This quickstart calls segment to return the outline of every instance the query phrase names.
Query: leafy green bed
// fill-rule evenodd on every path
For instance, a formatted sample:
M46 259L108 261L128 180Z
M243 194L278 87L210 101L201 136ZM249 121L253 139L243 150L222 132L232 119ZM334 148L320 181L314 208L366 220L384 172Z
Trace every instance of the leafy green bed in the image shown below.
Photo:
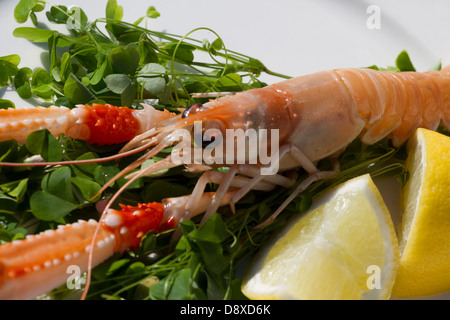
M196 29L183 36L148 30L143 25L161 14L153 7L149 7L145 16L132 23L121 21L123 10L114 0L107 1L105 18L89 20L81 8L60 6L37 0L20 0L13 15L20 24L31 18L36 27L22 27L15 29L13 35L37 43L48 43L49 69L20 67L20 56L12 55L0 58L0 86L13 86L22 99L37 98L45 105L73 107L78 104L107 103L135 108L148 99L157 99L156 108L174 111L205 100L192 97L192 93L226 91L239 91L266 86L258 77L263 73L285 78L290 77L268 70L260 60L227 49L219 35L207 28ZM395 150L386 139L372 146L366 146L355 140L341 157L341 172L335 177L317 182L296 198L270 226L262 230L255 230L254 226L269 216L289 194L291 190L277 189L270 193L252 192L239 202L234 216L226 206L199 227L196 220L182 223L183 236L173 249L170 243L170 231L159 234L147 234L138 249L110 259L93 270L93 280L87 299L245 299L240 290L240 279L235 276L237 266L251 255L294 213L306 210L317 196L341 182L364 173L375 175L397 175L403 183L408 175L401 163L405 150ZM121 179L113 184L97 198L91 199L107 181L139 155L121 160L118 164L114 162L46 167L0 167L0 243L23 238L26 234L35 233L80 219L99 218L99 208L126 180ZM28 161L37 155L48 161L92 159L117 153L121 146L96 147L64 136L55 138L44 129L31 134L23 146L13 141L0 142L0 162L19 162ZM130 204L155 201L168 197L190 194L199 175L185 172L183 167L176 167L152 177L140 178L119 197L118 203ZM49 23L68 26L67 33L38 28L38 17L44 12ZM406 52L401 52L392 71L414 70ZM69 290L65 284L50 294L55 299L76 297L79 291ZM214 40L198 40L193 37L200 30L209 32ZM15 107L12 101L1 99L1 108ZM319 163L319 168L326 170L330 165L326 159ZM156 161L165 155L161 154L151 160ZM306 177L301 172L298 182Z

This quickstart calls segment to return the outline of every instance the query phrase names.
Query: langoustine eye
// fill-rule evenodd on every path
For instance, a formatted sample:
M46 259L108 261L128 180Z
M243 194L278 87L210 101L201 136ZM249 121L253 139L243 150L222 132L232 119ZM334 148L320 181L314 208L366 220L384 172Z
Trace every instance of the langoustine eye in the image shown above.
M182 118L186 118L191 114L196 114L198 111L198 109L203 107L204 106L199 103L196 103L185 109L181 117Z

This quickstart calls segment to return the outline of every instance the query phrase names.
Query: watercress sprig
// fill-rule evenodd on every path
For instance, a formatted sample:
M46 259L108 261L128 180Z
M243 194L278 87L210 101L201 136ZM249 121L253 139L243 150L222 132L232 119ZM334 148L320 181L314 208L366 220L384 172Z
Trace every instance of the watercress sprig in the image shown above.
M5 74L3 84L8 84L17 77L15 83L18 94L25 100L33 96L57 105L72 107L77 104L87 104L95 102L135 107L145 99L157 99L163 104L176 107L189 105L195 102L191 96L192 92L225 91L240 91L265 85L256 78L263 72L287 78L289 77L271 72L257 59L226 49L223 41L217 33L207 28L200 28L193 30L182 36L150 30L139 25L145 21L159 17L159 13L153 6L149 7L145 16L140 18L134 23L122 22L123 8L114 0L108 0L106 7L106 17L89 21L82 8L54 5L42 0L21 0L16 7L15 18L20 23L26 22L30 17L33 22L39 21L36 12L41 12L49 5L51 9L45 13L49 23L54 24L65 25L68 32L64 33L54 30L35 27L19 27L14 30L14 36L26 39L35 43L47 42L49 50L49 72L41 68L31 73L29 68L17 69L18 61L8 62L10 67ZM208 39L199 40L191 37L200 29L209 31L215 38L211 43ZM206 52L211 61L196 59L196 52ZM57 54L59 48L63 48L63 55Z

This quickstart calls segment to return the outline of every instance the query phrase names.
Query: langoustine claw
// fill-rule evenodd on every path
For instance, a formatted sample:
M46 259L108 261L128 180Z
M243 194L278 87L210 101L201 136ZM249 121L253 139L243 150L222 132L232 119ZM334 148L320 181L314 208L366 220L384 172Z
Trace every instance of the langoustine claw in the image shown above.
M155 232L159 230L164 211L163 205L159 203L140 204L138 207L122 206L122 210L109 210L104 219L99 223L95 220L81 221L72 224L59 226L57 230L48 230L36 235L29 235L23 240L17 240L0 246L0 299L6 300L30 299L47 292L63 284L67 279L67 270L69 266L78 266L81 273L86 271L93 238L96 234L92 265L95 266L112 256L116 252L123 252L128 249L137 247L143 235L150 231Z
M31 299L48 292L66 282L68 278L67 270L71 266L77 266L80 272L86 272L89 266L93 268L107 259L117 252L124 252L138 247L144 235L149 232L157 233L177 227L179 223L204 212L214 195L214 192L205 192L198 203L198 208L188 217L184 216L184 207L190 196L163 199L161 203L138 204L137 206L121 205L121 210L109 209L99 224L96 220L81 221L72 224L59 226L57 230L48 230L36 235L31 235L23 240L18 240L0 246L0 299L18 300L23 299ZM220 205L226 205L235 191L231 190L226 195ZM88 263L91 256L93 261Z

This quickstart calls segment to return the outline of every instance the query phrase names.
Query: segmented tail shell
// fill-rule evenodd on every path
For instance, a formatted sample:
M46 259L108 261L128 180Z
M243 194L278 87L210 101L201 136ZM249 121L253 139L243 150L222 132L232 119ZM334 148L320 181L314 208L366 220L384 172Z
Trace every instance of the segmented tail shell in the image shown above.
M366 126L361 135L362 143L372 144L387 136L392 139L394 146L398 147L406 141L419 126L435 131L441 122L450 130L450 77L448 73L436 71L424 72L399 72L379 71L371 69L339 69L335 71L343 81L350 93L360 116L366 122Z
M58 136L67 130L67 117L70 111L70 109L63 107L52 107L48 108L40 107L34 108L12 109L11 108L0 110L0 141L2 141L14 139L20 143L25 143L26 139L31 132L42 129L48 129L54 136Z

